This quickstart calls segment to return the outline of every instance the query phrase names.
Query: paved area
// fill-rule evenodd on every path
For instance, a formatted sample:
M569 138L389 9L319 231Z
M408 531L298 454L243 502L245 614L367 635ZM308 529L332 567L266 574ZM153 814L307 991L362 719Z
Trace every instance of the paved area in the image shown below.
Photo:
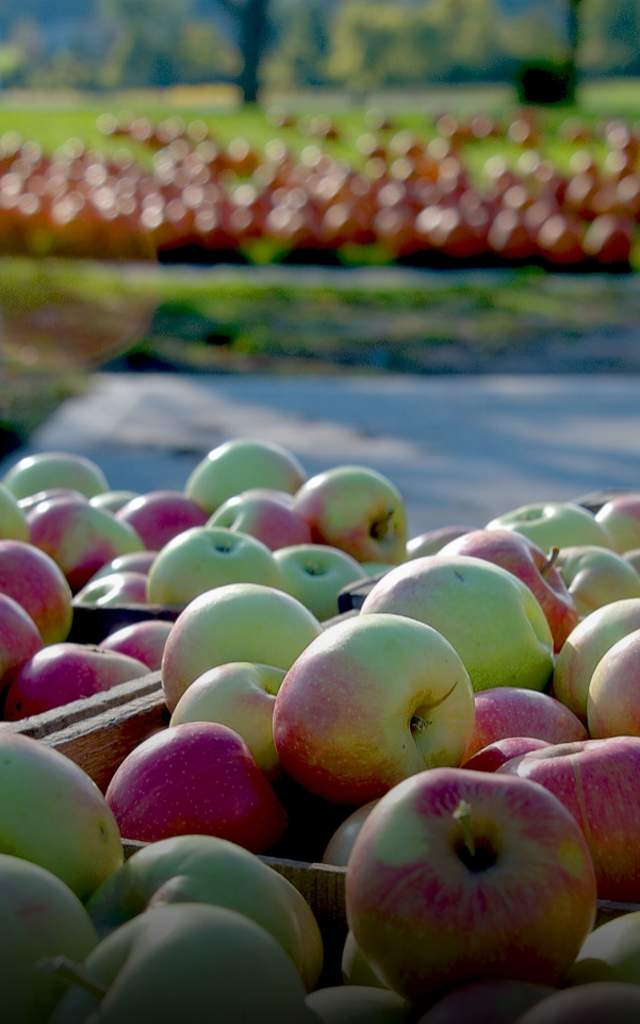
M194 465L210 448L233 436L251 436L277 441L294 450L311 474L341 462L371 465L394 480L406 496L411 533L449 523L481 526L491 517L524 502L570 498L598 488L640 488L640 378L610 376L366 377L343 374L335 377L201 377L166 374L98 374L84 396L66 403L33 438L30 450L67 449L87 454L103 466L113 487L142 490L160 487L180 488Z

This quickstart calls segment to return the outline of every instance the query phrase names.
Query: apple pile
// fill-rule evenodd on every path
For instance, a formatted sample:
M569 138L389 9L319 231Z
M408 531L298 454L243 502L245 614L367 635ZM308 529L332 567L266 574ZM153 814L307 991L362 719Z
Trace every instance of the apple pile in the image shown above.
M482 114L466 122L444 114L424 136L396 128L388 119L378 117L356 143L355 160L337 159L326 144L337 140L340 131L331 118L312 118L306 132L316 141L301 148L275 137L262 152L242 137L223 145L201 121L185 124L173 117L157 124L144 117L102 117L98 125L106 136L125 138L150 149L151 169L126 152L110 157L71 139L52 155L11 133L0 138L0 237L3 251L83 257L207 261L262 258L265 242L276 257L330 261L362 247L376 245L382 258L443 266L462 262L508 265L536 262L548 267L628 267L640 212L639 138L637 128L622 120L607 121L598 133L571 122L560 130L564 141L575 146L568 173L542 157L543 131L534 113L524 109L505 126ZM522 151L513 167L498 155L487 159L482 175L472 174L469 149L489 138L499 138ZM278 128L294 128L287 116L277 118Z

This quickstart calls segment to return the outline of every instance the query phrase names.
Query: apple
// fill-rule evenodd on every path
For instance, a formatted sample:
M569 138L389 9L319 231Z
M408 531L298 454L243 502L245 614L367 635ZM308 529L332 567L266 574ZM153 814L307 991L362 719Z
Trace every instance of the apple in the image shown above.
M554 985L561 981L594 924L596 911L596 885L592 860L580 827L558 800L540 786L515 777L445 768L433 769L406 780L380 800L360 832L347 867L346 895L348 923L361 949L391 987L402 996L419 1005L456 986L482 980L515 980Z
M309 524L312 542L340 548L360 562L369 561L396 563L404 561L406 554L406 515L403 499L395 486L382 475L368 468L356 466L340 466L313 477L302 486L295 497L295 509Z
M116 557L105 565L94 574L89 582L92 583L97 580L115 573L127 573L131 572L148 576L151 568L158 554L156 551L144 550Z
M55 562L46 554L30 544L11 540L0 540L0 592L12 598L24 608L36 625L45 644L64 641L68 635L72 625L72 594L64 574Z
M276 697L285 675L283 670L267 666L248 663L229 663L210 670L198 678L180 698L171 718L171 725L179 725L188 722L213 722L227 726L237 732L246 743L258 766L270 777L279 775L279 760L275 749L273 737L273 715Z
M608 983L601 983L559 992L537 1004L518 1020L515 1024L598 1024L603 1020L609 1020L618 1024L636 1024L640 1014L640 989L635 985Z
M28 516L31 542L51 557L61 568L74 592L81 589L102 566L117 556L138 551L143 547L142 541L131 527L118 521L112 514L95 508L87 503L81 503L69 498L60 498L37 506Z
M67 488L51 488L46 490L37 492L24 498L21 498L18 502L19 507L25 515L42 503L60 498L68 498L73 499L81 503L86 503L89 499L83 494L78 491ZM28 539L28 531L26 539Z
M110 490L89 499L91 504L95 507L115 514L128 503L139 496L137 492L126 490Z
M2 1024L39 1024L46 1020L64 991L64 985L53 974L42 969L41 961L56 956L63 956L82 961L98 943L97 935L86 911L76 895L54 875L38 866L16 857L0 854L0 933L7 938L0 961L0 985L2 992Z
M166 491L154 491L133 498L117 511L116 518L132 527L143 541L145 548L159 552L171 540L188 529L204 526L207 520L207 514L197 505L180 492Z
M263 852L271 848L281 836L287 824L286 815L266 778L257 766L245 742L237 733L223 725L199 722L174 726L147 739L125 758L110 782L106 797L124 836L129 839L153 842L173 836L189 834L207 834L230 840L254 852Z
M513 737L528 737L554 744L584 740L588 738L587 731L579 719L560 702L543 693L514 687L501 687L475 694L475 721L474 730L465 752L465 761L494 741Z
M601 607L619 600L640 597L640 578L635 570L619 555L610 550L593 546L564 548L560 553L558 567L573 599L580 616L584 617Z
M601 899L625 901L640 901L640 863L636 854L637 837L640 833L640 795L635 781L640 767L640 737L617 737L554 746L527 754L504 764L498 771L533 781L545 787L561 801L579 823L586 838L594 863L598 885L598 894Z
M159 671L166 642L172 627L172 622L151 619L134 623L117 630L104 639L99 645L101 649L119 653L135 659L143 664L151 671Z
M365 575L365 578L377 578L381 577L396 567L395 564L379 562L365 561L366 562L359 563Z
M575 985L591 985L600 982L614 982L640 985L640 911L636 910L616 917L597 927L587 938L567 977L569 983Z
M0 593L0 693L7 684L12 674L25 662L43 647L41 636L35 624L26 611L15 601L7 595Z
M495 741L480 750L463 763L462 767L469 770L493 772L506 762L534 750L542 749L553 744L539 739L525 736L523 737L511 737Z
M592 545L608 548L613 548L613 542L604 526L587 510L576 504L568 502L557 502L538 505L526 505L493 520L488 524L487 529L507 529L523 534L545 551L558 548Z
M554 648L557 653L570 633L580 620L575 604L555 566L556 551L549 557L525 536L506 530L493 529L470 532L444 546L440 553L442 556L455 555L476 557L500 566L516 576L527 585L537 599L548 621L554 640Z
M311 544L311 530L306 522L293 507L289 507L279 499L257 494L251 491L230 498L221 505L209 520L208 525L214 527L222 527L253 536L273 551L295 545Z
M186 531L168 543L158 555L150 571L147 586L148 599L151 603L163 605L185 605L207 591L233 583L253 583L278 588L281 582L279 569L270 550L257 539L219 527L198 527Z
M586 723L589 686L594 672L600 660L612 646L624 637L640 628L640 599L629 599L611 604L592 613L583 620L570 635L558 657L553 680L553 691L556 697Z
M64 882L84 901L123 861L123 851L116 822L100 791L90 778L72 761L39 741L15 734L9 726L0 726L0 853L8 853L32 862L50 871Z
M612 539L615 550L621 553L625 553L640 546L640 493L619 496L614 498L603 506L596 515L596 520L605 528Z
M34 654L13 677L7 692L4 711L5 719L12 721L38 714L109 689L119 684L147 674L147 667L133 658L97 647L72 643L62 643L48 646Z
M288 670L298 656L321 632L320 624L300 602L279 590L251 584L237 584L218 588L202 595L190 603L177 619L167 641L162 664L162 679L165 698L170 711L174 710L181 696L196 679L210 669L232 662L245 661Z
M355 810L338 828L330 840L323 855L322 862L329 865L346 867L355 842L364 823L373 809L377 805L377 801L372 801Z
M0 483L0 538L5 538L25 541L29 540L29 530L25 515L12 493Z
M528 1010L553 994L556 990L550 986L515 980L492 980L471 983L458 988L447 994L440 1000L420 1019L419 1024L460 1024L464 1021L473 1021L473 1024L516 1024Z
M102 937L151 907L188 903L204 903L237 911L265 928L289 955L298 969L307 988L312 989L318 981L323 959L322 940L316 920L306 901L291 884L248 851L228 841L210 836L180 836L160 841L139 850L100 886L86 905L92 920Z
M189 478L185 490L188 497L210 514L216 511L226 500L251 488L277 489L294 495L307 478L304 470L294 455L279 445L269 442L246 439L236 439L225 443L212 450L208 455L195 469Z
M76 595L75 601L76 605L99 607L105 607L127 605L147 605L147 575L135 572L118 572L100 578L90 580Z
M213 1016L220 1022L240 1021L244 1024L318 1024L317 1017L305 1007L305 987L293 963L281 946L265 929L237 911L192 903L154 907L130 921L100 943L83 964L81 983L71 986L50 1019L50 1024L77 1024L81 1021L98 1021L102 1024L173 1024L180 1020L187 1022L205 1021Z
M638 685L640 662L640 629L620 640L608 650L596 667L589 687L588 698L588 715L589 733L594 739L618 736L640 736L640 689Z
M328 801L357 805L378 798L400 781L431 766L459 765L473 729L473 693L467 672L452 646L436 631L410 619L394 615L359 616L329 628L308 646L289 670L277 696L273 724L275 745L284 771L306 789Z
M406 556L408 560L438 554L444 546L470 532L473 528L457 526L449 526L428 531L409 540L406 546Z
M342 980L344 985L363 985L369 987L375 987L383 989L389 989L387 985L373 966L366 958L356 943L353 933L349 931L344 945L341 963Z
M407 616L432 626L448 640L460 656L469 674L475 691L506 685L539 690L545 689L553 670L553 639L548 623L538 602L527 586L506 570L477 558L437 555L411 561L387 574L368 595L361 610L361 614L384 613Z
M307 997L307 1006L315 1013L322 1024L411 1024L415 1019L408 1002L393 992L376 987L354 986L339 986L319 989Z
M366 572L355 559L339 549L316 544L304 544L282 548L273 555L280 569L282 588L306 606L321 622L338 614L338 595L345 586L366 576Z
M623 557L635 570L636 572L640 573L640 549L633 549L633 550L626 552Z
M62 488L75 490L89 498L107 490L108 483L101 469L92 461L84 457L69 453L43 452L23 458L8 471L3 480L5 487L18 499L52 488Z

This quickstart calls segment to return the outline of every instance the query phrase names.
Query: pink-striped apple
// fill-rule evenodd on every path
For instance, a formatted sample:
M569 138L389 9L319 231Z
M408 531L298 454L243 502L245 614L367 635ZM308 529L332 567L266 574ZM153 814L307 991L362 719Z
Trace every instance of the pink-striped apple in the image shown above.
M593 515L581 506L570 502L551 502L539 505L526 505L492 520L487 527L511 530L523 534L545 551L549 551L556 547L561 548L582 545L593 545L609 548L613 548L613 542L606 529Z
M640 629L619 640L604 656L594 671L588 694L588 722L590 736L595 739L617 736L640 736L640 688L637 683L640 676Z
M14 496L7 488L0 484L0 538L28 541L29 537L29 530L24 511L19 507L18 502Z
M306 648L288 672L277 696L274 717L274 740L283 769L302 786L322 798L338 803L363 804L380 796L403 779L428 767L459 764L473 729L473 694L469 678L459 656L441 635L429 627L398 615L360 616L331 627Z
M506 762L534 750L539 750L551 745L545 741L526 736L524 737L512 737L496 741L484 747L463 763L462 767L469 770L494 772Z
M495 529L469 532L443 547L441 555L459 555L476 557L500 566L516 576L527 585L537 599L548 621L554 640L554 651L559 651L570 633L578 623L579 617L574 601L555 565L554 555L549 557L525 536L511 531Z
M12 674L41 649L43 645L41 636L35 624L26 611L15 600L0 592L0 694L8 684Z
M636 853L640 829L640 795L636 782L640 766L640 739L630 736L553 746L527 754L503 765L498 771L538 783L555 795L573 815L581 827L593 858L598 885L598 894L601 899L640 902L640 862Z
M189 478L185 490L188 497L211 515L228 499L249 489L277 489L294 495L307 478L304 470L293 454L281 446L270 442L247 439L236 439L225 443L212 450L208 455L195 469Z
M76 490L88 498L107 490L108 484L103 472L96 464L87 458L70 453L42 452L34 455L24 457L8 471L3 480L4 484L14 496L20 499L41 491L57 488Z
M135 623L120 629L111 634L99 644L100 648L126 655L141 662L151 671L159 671L165 646L173 624L166 621L150 619Z
M558 567L582 618L599 608L617 601L640 597L640 576L621 556L612 551L599 547L586 546L563 549L559 554Z
M364 578L366 573L362 566L354 559L339 549L317 544L304 544L280 549L274 556L279 566L283 588L303 604L322 622L338 614L338 595L344 587L358 579Z
M596 520L605 528L612 539L615 550L621 553L625 553L640 546L640 492L627 495L622 495L613 499L605 504L596 515Z
M433 769L407 780L383 797L362 828L348 863L346 885L348 923L360 948L395 991L419 1005L456 986L485 979L512 979L554 985L562 979L592 928L596 911L596 885L593 865L585 839L572 816L553 795L523 779L456 769Z
M123 835L130 839L152 842L178 835L203 834L219 836L257 853L265 852L273 846L281 836L287 824L286 814L265 776L256 764L246 744L237 733L223 725L199 722L180 725L163 731L146 740L125 758L109 784L106 797Z
M310 478L300 489L296 495L294 507L310 526L312 542L333 546L345 551L360 562L373 561L395 564L402 562L406 556L406 513L403 499L396 487L385 477L373 470L358 466L340 466Z
M46 554L30 544L17 541L0 540L0 591L18 602L35 622L45 644L60 642L67 638L72 624L72 594L64 574L55 562Z
M528 737L543 740L553 744L578 741L588 738L587 731L579 719L560 702L543 693L512 687L500 687L475 694L475 721L474 730L465 753L465 761L494 741L514 737Z
M210 518L208 525L222 527L255 537L273 551L294 545L311 543L311 531L305 520L297 513L293 507L289 507L277 497L272 498L249 491L231 498L224 502Z
M410 539L406 545L407 560L438 554L444 546L472 531L472 527L451 526L431 530Z
M207 514L197 505L180 492L166 491L152 491L134 498L117 511L116 518L134 528L148 550L160 551L171 540L188 529L204 526L207 521Z
M438 555L412 561L389 572L373 589L365 600L361 613L389 613L409 617L430 625L448 640L460 656L470 676L475 691L506 685L543 691L549 680L553 669L553 639L548 623L538 602L527 586L510 573L500 567L476 558Z
M76 595L75 601L76 605L103 607L123 605L147 605L147 576L141 573L133 572L118 572L95 579L90 580Z

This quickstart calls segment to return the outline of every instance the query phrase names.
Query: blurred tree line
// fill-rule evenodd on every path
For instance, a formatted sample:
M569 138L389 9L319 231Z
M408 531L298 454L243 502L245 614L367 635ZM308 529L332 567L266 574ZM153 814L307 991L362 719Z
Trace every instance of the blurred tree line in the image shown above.
M176 0L55 0L3 0L0 9L0 86L71 87L98 89L239 80L246 97L254 100L261 81L280 90L339 85L357 93L388 87L412 87L435 82L511 80L521 64L538 60L562 62L574 50L584 74L640 74L640 0L456 0Z

